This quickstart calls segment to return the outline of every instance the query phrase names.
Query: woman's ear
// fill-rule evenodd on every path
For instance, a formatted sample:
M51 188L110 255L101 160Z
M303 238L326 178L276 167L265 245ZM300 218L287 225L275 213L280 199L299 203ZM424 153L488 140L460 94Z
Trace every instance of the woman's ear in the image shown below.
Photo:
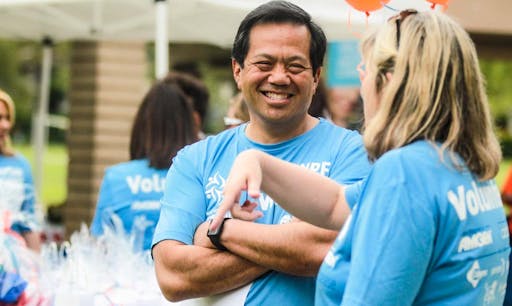
M392 78L393 74L390 72L386 72L385 77L386 75L387 82L389 82Z

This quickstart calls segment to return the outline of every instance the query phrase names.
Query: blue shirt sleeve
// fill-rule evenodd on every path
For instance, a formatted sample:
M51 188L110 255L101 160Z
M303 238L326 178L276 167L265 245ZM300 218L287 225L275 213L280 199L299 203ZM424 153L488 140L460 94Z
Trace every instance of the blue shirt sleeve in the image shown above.
M359 199L361 193L362 187L364 180L361 180L357 182L349 185L345 185L345 199L347 203L352 210L355 205L356 205Z
M163 240L176 240L188 244L192 244L195 231L197 227L206 220L206 208L204 204L206 201L204 189L201 178L197 176L202 172L197 170L197 165L204 162L198 150L194 151L190 149L192 147L184 147L173 160L173 163L167 175L164 195L161 201L161 208L159 221L155 230L152 246Z
M351 267L341 305L411 305L421 285L427 270L433 248L436 229L433 213L428 207L428 201L414 195L415 186L408 186L406 180L396 173L391 165L376 170L368 179L368 184L363 193L354 225L354 233L358 233L353 238Z
M367 176L371 168L365 148L363 144L361 135L354 131L349 131L342 143L343 150L336 151L337 156L334 165L330 168L333 169L329 176L340 184L349 185L361 180Z

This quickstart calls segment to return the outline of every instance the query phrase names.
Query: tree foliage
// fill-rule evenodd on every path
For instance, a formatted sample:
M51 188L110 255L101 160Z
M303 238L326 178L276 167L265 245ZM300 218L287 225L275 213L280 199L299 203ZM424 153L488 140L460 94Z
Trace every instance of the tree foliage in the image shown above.
M16 124L14 132L27 131L30 127L32 102L34 96L31 87L30 81L25 78L22 72L22 62L20 50L22 49L20 43L8 41L0 41L0 87L10 95L15 103L16 109Z
M512 114L512 61L491 59L482 59L480 63L482 71L486 79L487 91L488 94L492 112L495 118L506 117L510 118Z

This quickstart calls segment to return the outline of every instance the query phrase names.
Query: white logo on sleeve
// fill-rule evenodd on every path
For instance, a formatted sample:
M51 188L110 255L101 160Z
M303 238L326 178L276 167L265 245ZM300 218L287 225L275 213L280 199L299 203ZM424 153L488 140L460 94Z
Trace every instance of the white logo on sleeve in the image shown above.
M478 261L475 261L469 270L466 275L468 282L474 287L472 288L476 288L481 279L487 276L488 272L487 270L482 270L481 271L480 266Z
M222 194L226 180L217 172L213 177L209 177L208 179L208 183L205 188L205 193L207 198L220 202L222 200L223 196Z

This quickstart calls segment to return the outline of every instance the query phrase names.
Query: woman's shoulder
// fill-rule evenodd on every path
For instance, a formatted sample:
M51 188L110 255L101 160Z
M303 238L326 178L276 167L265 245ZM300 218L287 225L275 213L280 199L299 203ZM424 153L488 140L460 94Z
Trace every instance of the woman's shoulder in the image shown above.
M379 172L379 174L387 173L389 177L400 177L404 180L411 180L412 176L425 179L441 179L442 177L460 173L460 169L454 165L449 152L445 151L442 152L438 144L426 141L420 140L399 148L391 150L382 155L374 164L373 170Z
M380 157L377 162L382 163L408 164L412 165L416 167L420 167L429 163L439 161L439 150L437 149L435 144L425 141L421 140L413 142L402 147L396 148L387 152Z

